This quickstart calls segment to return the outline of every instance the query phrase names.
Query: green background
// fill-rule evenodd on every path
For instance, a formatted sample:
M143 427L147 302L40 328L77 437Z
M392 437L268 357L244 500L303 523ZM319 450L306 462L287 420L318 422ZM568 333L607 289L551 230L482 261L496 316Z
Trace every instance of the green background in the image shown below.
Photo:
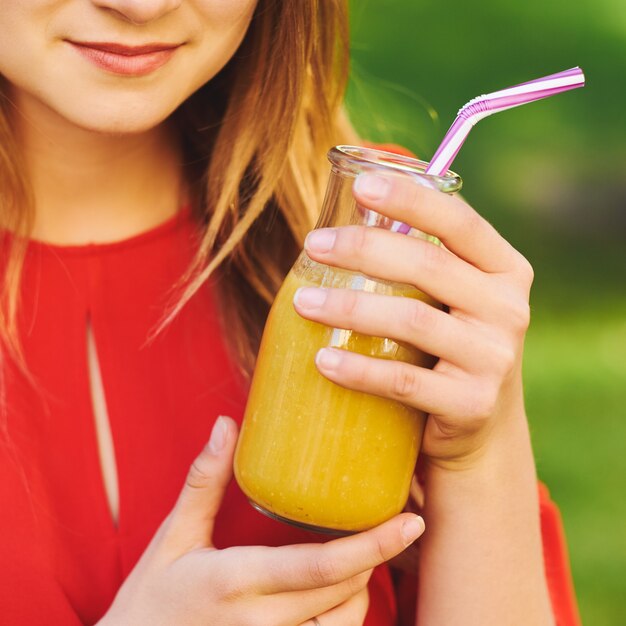
M626 623L626 149L626 3L622 0L527 0L521 3L484 0L477 2L418 0L351 0L352 77L347 97L349 112L360 133L373 141L401 143L428 161L460 107L475 96L576 66L585 69L587 87L505 112L479 122L451 167L464 177L464 197L532 262L536 275L531 301L533 317L526 344L525 371L526 400L539 474L562 511L575 583L583 621L588 626L613 626Z

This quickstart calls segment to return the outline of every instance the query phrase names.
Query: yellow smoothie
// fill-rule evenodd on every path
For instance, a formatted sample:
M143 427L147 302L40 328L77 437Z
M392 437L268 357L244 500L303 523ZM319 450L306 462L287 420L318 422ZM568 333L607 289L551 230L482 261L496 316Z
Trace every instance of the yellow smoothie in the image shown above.
M433 358L412 347L387 339L367 336L350 331L333 329L301 318L293 308L293 295L300 286L356 287L377 292L421 299L437 306L428 296L408 286L356 279L353 274L315 263L303 254L280 289L266 324L235 458L235 474L240 487L252 502L265 511L286 520L322 529L345 531L364 530L380 523L401 511L405 504L422 436L425 415L398 402L342 388L323 377L316 368L314 361L318 349L331 345L380 358L397 359L424 366L432 366Z

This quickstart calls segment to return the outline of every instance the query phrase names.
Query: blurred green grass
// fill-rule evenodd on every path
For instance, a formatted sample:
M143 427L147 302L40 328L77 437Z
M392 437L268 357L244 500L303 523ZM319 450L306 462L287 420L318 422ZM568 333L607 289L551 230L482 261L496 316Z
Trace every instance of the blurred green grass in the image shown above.
M490 117L474 129L452 167L464 177L464 196L533 263L536 275L532 298L533 319L526 343L525 390L538 471L561 510L568 539L572 567L583 623L593 626L614 626L626 622L626 315L626 96L623 83L626 69L626 4L622 0L566 1L510 3L488 0L472 4L454 0L442 4L429 0L351 0L352 77L347 96L348 110L359 131L373 141L402 143L428 161L460 107L472 97L578 65L586 71L586 88Z

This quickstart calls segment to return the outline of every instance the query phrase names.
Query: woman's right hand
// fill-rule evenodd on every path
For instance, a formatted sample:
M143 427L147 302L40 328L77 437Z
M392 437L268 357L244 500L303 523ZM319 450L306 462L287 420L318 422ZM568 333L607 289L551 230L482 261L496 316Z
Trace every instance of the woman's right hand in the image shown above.
M184 487L173 509L161 525L141 558L120 589L110 609L98 624L102 626L134 626L146 624L153 626L296 626L311 623L316 616L322 626L345 626L362 624L368 605L367 584L373 568L399 554L424 531L423 521L416 515L404 513L369 531L320 544L305 544L276 547L234 547L218 550L212 544L213 526L227 485L231 477L232 459L238 431L233 420L222 417L217 420L209 442L192 465Z

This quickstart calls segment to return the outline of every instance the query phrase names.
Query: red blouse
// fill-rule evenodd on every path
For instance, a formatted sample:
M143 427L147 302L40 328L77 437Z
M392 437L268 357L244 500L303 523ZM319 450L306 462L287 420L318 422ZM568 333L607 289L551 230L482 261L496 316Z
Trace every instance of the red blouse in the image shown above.
M189 466L207 440L216 416L224 413L241 421L247 390L228 357L215 310L211 284L200 290L165 331L149 344L146 336L160 319L174 283L191 261L197 233L190 211L184 209L172 219L144 233L119 242L78 246L59 246L30 241L22 279L19 324L25 357L35 384L30 384L11 362L6 361L3 378L7 408L0 415L0 624L25 626L93 624L101 618L179 493ZM217 547L251 544L275 545L319 540L318 536L272 521L251 508L233 480L218 518L215 537ZM88 319L93 328L116 457L119 487L119 523L116 527L110 515L101 472L88 375L86 329ZM547 575L559 626L578 625L559 514L544 490L540 492ZM406 577L393 583L387 566L378 568L370 583L370 608L366 626L389 626L402 623L399 614L412 612L416 585Z

